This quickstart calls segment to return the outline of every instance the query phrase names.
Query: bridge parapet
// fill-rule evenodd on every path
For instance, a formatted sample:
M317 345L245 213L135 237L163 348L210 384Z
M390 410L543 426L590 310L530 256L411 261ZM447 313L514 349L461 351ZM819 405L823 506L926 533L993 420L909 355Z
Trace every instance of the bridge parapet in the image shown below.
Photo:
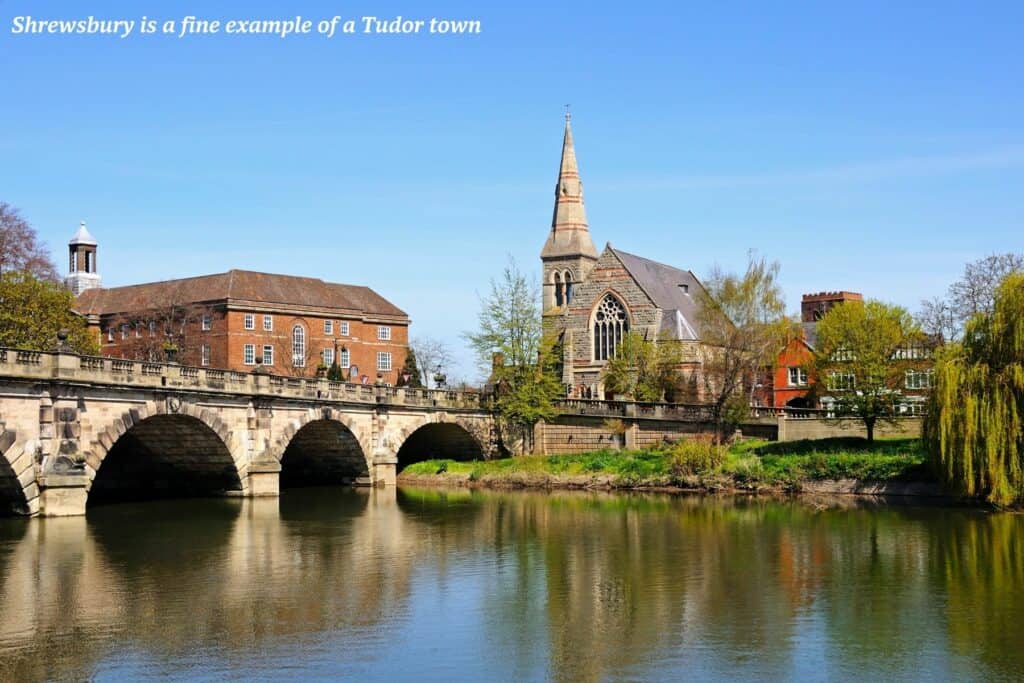
M664 420L680 422L712 422L714 418L713 406L706 404L685 404L579 399L569 399L556 402L556 407L562 415L579 415L630 418L650 420Z
M32 381L62 381L100 385L133 386L141 388L190 390L238 395L273 396L353 403L403 405L462 410L479 410L487 406L480 393L472 392L406 388L330 381L325 378L303 378L174 364L61 353L0 348L0 377Z

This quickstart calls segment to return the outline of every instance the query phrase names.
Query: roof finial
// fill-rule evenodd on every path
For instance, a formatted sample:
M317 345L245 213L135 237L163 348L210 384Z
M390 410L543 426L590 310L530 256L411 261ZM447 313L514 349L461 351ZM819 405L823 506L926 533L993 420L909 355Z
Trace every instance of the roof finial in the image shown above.
M566 103L568 104L563 105L565 106L565 119L567 123L571 120L571 117L570 104Z

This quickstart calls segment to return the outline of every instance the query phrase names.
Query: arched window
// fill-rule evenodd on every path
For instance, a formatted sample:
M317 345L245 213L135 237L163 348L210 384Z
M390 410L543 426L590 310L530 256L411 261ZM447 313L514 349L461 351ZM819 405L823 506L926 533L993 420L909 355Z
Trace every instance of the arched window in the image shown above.
M611 294L606 294L598 306L594 315L593 330L594 343L593 348L594 360L608 360L615 356L616 348L629 329L629 319L625 308L618 298Z
M306 358L306 348L305 329L300 325L296 324L293 328L292 337L292 349L293 361L292 363L294 367L304 367Z
M555 297L555 305L559 307L563 306L563 294L562 281L560 273L556 272L553 274Z
M572 291L573 281L571 272L566 271L564 275L564 296L566 305L570 304L572 299Z

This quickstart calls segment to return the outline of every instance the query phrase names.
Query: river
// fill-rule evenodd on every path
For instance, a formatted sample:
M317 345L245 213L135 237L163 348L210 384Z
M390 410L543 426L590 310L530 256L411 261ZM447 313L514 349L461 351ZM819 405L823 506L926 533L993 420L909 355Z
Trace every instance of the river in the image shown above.
M1024 675L1024 516L967 509L907 505L875 506L853 498L808 502L762 499L580 493L507 493L403 489L395 493L324 488L287 491L279 500L212 499L115 505L93 509L84 519L0 519L0 680L270 679L275 680L669 680L723 678L903 680L1019 679Z

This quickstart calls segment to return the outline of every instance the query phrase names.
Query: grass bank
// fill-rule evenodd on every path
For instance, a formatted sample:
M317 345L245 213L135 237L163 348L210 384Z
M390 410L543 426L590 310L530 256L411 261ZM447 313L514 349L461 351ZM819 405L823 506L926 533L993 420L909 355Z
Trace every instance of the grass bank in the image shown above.
M822 491L825 482L858 482L842 492L853 492L861 484L891 484L933 481L925 464L925 455L918 439L882 439L870 444L862 438L847 437L829 439L780 443L754 440L743 441L728 447L719 447L704 441L686 441L661 448L645 450L607 450L567 455L529 456L486 461L460 462L449 460L431 460L409 465L399 476L405 482L504 488L672 488L686 490L800 491L805 490Z

